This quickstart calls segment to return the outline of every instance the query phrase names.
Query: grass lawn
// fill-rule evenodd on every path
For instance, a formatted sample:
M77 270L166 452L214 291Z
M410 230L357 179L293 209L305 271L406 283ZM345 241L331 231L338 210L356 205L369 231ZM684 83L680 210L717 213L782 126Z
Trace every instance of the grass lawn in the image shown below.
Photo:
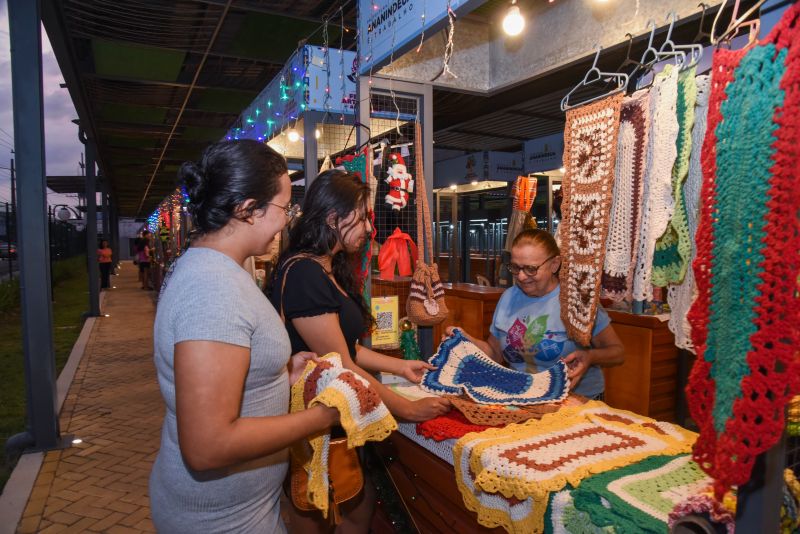
M25 380L18 291L18 282L0 283L0 491L3 488L14 466L5 455L5 443L8 437L25 430ZM54 343L57 373L63 368L83 325L82 315L88 308L88 283L85 266L85 258L81 256L54 263L54 290L53 316L54 324Z

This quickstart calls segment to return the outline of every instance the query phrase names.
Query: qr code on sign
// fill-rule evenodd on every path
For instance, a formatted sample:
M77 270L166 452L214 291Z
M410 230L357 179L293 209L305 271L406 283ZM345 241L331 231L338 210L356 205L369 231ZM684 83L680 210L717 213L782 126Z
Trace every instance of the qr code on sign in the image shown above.
M393 313L389 312L377 312L376 322L377 324L377 330L391 330L393 327Z

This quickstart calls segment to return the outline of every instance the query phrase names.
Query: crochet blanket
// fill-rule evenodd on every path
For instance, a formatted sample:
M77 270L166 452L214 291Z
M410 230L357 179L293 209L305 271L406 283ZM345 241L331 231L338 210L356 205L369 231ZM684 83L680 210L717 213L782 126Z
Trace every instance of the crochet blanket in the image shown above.
M621 108L617 157L616 161L613 197L602 278L602 286L601 296L617 301L631 299L631 286L640 231L644 173L646 168L646 150L650 126L648 104L648 91L642 90L624 100Z
M562 185L563 194L561 231L562 255L560 303L562 319L569 337L584 346L589 346L600 296L600 289L613 188L614 172L617 149L619 120L623 94L616 95L567 111L565 132L564 165L566 170Z
M694 264L698 296L689 313L692 337L698 356L689 378L688 395L690 411L702 434L693 451L696 460L714 480L718 498L729 487L749 480L755 456L773 446L783 431L783 407L800 386L797 349L800 344L800 301L796 289L800 263L800 221L797 216L800 204L798 121L800 114L800 4L793 4L767 38L747 51L715 51L707 133L703 149L704 182L701 196L703 203L697 235L698 256Z
M689 263L694 262L697 252L695 237L698 221L702 172L700 164L701 148L706 131L710 86L710 78L707 74L696 77L697 94L694 113L694 126L692 132L692 150L689 162L689 171L682 191L686 215L686 220L689 236L690 254ZM689 324L687 316L696 292L694 272L692 268L687 268L683 281L679 284L668 286L667 297L671 312L668 325L675 337L675 346L694 352L694 347L691 341Z
M458 439L469 433L476 432L480 432L492 427L485 425L479 425L472 423L462 414L454 409L448 413L418 424L416 428L417 433L426 438L441 441L449 439Z
M542 419L466 435L457 442L454 448L454 462L457 473L457 482L466 506L477 512L479 517L491 518L492 526L500 524L515 532L523 521L527 532L541 532L544 526L544 516L550 492L562 490L567 483L577 486L582 480L592 475L634 463L652 455L675 454L689 452L695 435L669 423L661 423L624 411L613 409L600 402L590 401L585 406L565 408L555 414L545 415ZM517 499L525 505L531 516L505 516L500 503L495 500L492 508L486 509L476 491Z
M599 527L615 527L618 531L660 534L668 530L667 524L669 515L677 504L709 485L711 481L688 455L679 456L653 456L631 465L596 475L583 481L572 493L575 508L588 514L593 524Z
M677 155L676 141L678 133L677 107L678 70L671 65L667 65L664 70L656 75L649 95L649 106L650 120L652 127L648 138L647 157L647 169L645 174L643 210L634 276L632 297L636 300L652 300L652 265L656 241L664 232L673 213L674 205L672 190L672 171Z
M365 379L342 367L340 355L331 353L322 358L320 363L308 362L302 376L291 388L291 412L298 412L318 404L336 408L340 413L340 423L347 436L348 448L359 447L367 441L381 441L397 428L396 422L376 393ZM308 501L327 515L329 500L329 484L327 463L330 433L324 432L308 438L311 448L311 455L302 442L293 446L291 451L295 459L301 463L308 475Z
M575 508L572 493L569 489L552 494L545 517L545 533L564 534L568 533L577 534L613 534L617 531L613 527L600 527L591 522L591 517L586 513Z
M674 202L674 210L664 234L660 236L656 243L653 262L652 284L660 287L680 283L684 278L688 265L691 248L687 218L683 195L683 186L688 174L694 119L697 90L695 78L696 68L692 67L679 73L676 105L678 125L678 133L676 143L677 156L672 171L672 187Z
M428 362L437 368L424 371L420 386L424 390L441 395L459 395L463 393L476 402L488 404L523 405L539 404L563 400L567 396L569 388L566 365L560 360L547 370L536 374L531 374L509 369L495 362L472 343L466 339L457 328L454 334L441 343L437 352Z

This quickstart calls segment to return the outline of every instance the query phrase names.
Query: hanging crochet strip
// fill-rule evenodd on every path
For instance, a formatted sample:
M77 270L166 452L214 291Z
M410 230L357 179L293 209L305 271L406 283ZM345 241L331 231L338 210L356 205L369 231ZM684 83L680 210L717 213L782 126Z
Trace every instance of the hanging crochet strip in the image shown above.
M569 383L565 364L560 360L547 370L536 374L531 374L509 369L495 362L475 345L464 337L462 333L456 329L453 335L441 343L437 352L429 362L437 368L433 370L426 370L420 384L421 388L432 393L458 396L463 393L476 402L487 404L526 405L547 403L563 400L568 395Z
M606 245L606 252L602 277L602 296L616 301L630 300L633 271L640 230L643 186L643 182L646 165L648 134L650 128L648 104L648 91L642 90L624 100L621 109L612 206L610 216L610 225Z
M367 441L381 441L397 428L396 422L376 393L365 379L342 367L340 356L334 352L322 357L320 363L308 362L302 376L291 388L291 412L298 412L318 404L336 408L340 413L340 423L347 435L348 448L359 447ZM308 500L327 517L329 501L328 454L330 436L328 432L309 437L312 453L310 457L301 443L291 448L291 452L302 464L308 475Z
M689 232L683 194L683 186L688 174L692 137L697 89L695 78L695 66L679 73L676 105L678 125L678 132L676 144L677 156L672 171L672 189L674 200L674 210L665 232L657 240L654 254L652 279L653 285L660 287L680 283L684 278L691 252Z
M686 218L689 235L690 255L689 265L693 263L697 254L697 249L695 241L699 212L700 189L702 182L702 172L700 164L702 143L706 133L707 116L710 86L710 78L707 74L696 77L697 97L695 107L695 117L692 132L692 150L689 163L689 171L683 187L683 197L686 210ZM695 276L693 268L687 268L683 281L677 285L670 285L668 289L667 298L670 308L670 317L668 325L675 337L675 345L679 348L695 352L690 336L690 327L687 317L688 312L696 292Z
M715 54L707 134L703 149L704 177L701 218L697 236L698 256L694 266L699 296L689 313L693 341L699 355L690 377L688 393L692 415L702 432L694 451L695 459L714 479L718 498L728 487L748 481L755 457L771 447L783 432L783 407L797 390L800 372L796 355L800 339L800 301L796 287L800 264L800 222L796 216L800 208L798 118L800 111L800 4L793 4L767 38L746 52L718 50Z
M584 480L578 488L572 492L575 508L588 514L594 524L600 527L613 526L624 532L636 532L658 534L668 531L667 521L674 507L685 499L710 485L711 481L688 455L674 456L653 456L635 464L599 474Z
M473 495L466 492L479 490L489 494L498 493L507 498L514 498L526 503L533 499L531 507L533 517L526 519L531 532L541 532L544 526L544 516L550 492L562 490L568 483L576 486L589 476L634 463L653 455L686 453L690 450L694 435L683 430L677 438L663 429L651 419L642 418L632 413L613 409L598 401L592 401L581 407L565 408L557 413L545 415L541 420L487 430L478 434L469 434L459 440L454 447L454 464L458 472L466 466L471 474L472 488L458 475L459 487L468 507L475 504ZM649 424L638 424L637 419ZM469 457L468 463L464 463L464 457Z
M662 72L656 75L650 92L649 107L651 128L648 143L647 167L644 184L644 198L641 227L633 283L633 299L645 301L652 299L652 265L656 241L664 232L673 213L674 205L671 176L677 154L676 141L678 133L678 124L676 112L677 96L678 69L671 65L667 65Z
M569 337L584 346L589 346L600 295L600 289L613 188L620 111L623 95L617 94L602 100L567 111L566 118L564 160L566 171L562 185L563 197L562 243L567 244L562 251L561 284L561 317Z

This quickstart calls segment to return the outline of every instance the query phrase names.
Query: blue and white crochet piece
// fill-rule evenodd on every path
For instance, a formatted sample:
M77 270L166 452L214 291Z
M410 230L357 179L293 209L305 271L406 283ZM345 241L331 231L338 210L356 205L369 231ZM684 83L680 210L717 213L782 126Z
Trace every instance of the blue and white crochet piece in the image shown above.
M547 370L533 374L508 369L495 362L465 337L456 329L453 335L440 344L438 351L429 361L437 369L425 371L420 385L422 389L435 394L460 395L464 393L477 403L509 405L532 405L561 401L568 395L569 385L566 365L560 360Z

